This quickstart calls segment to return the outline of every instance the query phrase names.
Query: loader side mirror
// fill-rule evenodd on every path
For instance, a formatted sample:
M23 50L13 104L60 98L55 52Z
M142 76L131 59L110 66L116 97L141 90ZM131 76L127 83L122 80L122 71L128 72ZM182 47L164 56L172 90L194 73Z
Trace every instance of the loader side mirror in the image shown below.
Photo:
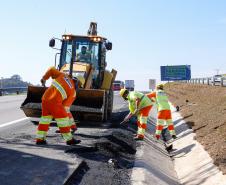
M55 45L55 39L51 39L49 42L49 47L54 47Z
M107 42L105 45L106 49L108 50L112 50L112 43L111 42Z

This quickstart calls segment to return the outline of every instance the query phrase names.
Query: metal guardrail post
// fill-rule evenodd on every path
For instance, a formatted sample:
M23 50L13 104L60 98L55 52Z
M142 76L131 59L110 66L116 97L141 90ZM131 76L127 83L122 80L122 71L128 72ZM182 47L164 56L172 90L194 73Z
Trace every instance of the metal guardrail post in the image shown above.
M224 79L225 78L221 77L221 85L223 88L224 84Z

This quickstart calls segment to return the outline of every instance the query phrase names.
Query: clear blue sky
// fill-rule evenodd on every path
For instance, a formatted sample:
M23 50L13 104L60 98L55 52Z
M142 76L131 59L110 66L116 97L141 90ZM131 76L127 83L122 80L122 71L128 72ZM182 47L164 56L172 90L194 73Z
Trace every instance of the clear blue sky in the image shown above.
M106 1L100 0L70 0L64 1L26 0L16 1L9 0L0 2L0 49L1 53L0 66L0 77L9 77L14 74L18 74L22 76L23 80L28 81L34 84L38 84L41 77L45 71L49 66L54 64L54 55L56 51L48 47L48 40L54 36L59 38L65 32L76 34L86 34L90 21L94 21L98 22L98 33L106 37L113 42L113 50L108 53L107 60L109 69L114 68L118 70L117 80L134 79L138 90L148 90L148 79L153 78L160 79L160 65L166 65L189 64L192 66L192 77L199 77L210 76L216 73L216 69L220 69L220 73L226 73L226 1L222 0L130 0L110 0Z

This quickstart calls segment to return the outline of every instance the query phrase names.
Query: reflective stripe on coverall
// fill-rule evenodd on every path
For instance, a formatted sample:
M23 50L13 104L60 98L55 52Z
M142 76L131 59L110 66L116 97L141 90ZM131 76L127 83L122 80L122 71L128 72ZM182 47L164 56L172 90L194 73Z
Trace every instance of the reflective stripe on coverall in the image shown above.
M65 140L68 141L72 139L72 135L70 131L70 127L71 127L67 111L66 111L64 106L70 106L74 100L76 95L75 92L75 88L72 79L71 79L65 74L57 70L53 67L46 72L46 73L43 77L44 80L47 80L51 76L54 80L52 84L45 92L42 98L42 116L40 120L37 132L37 140L45 140L49 127L49 125L52 120L54 117L56 121L62 135Z
M132 114L134 114L136 110L136 109L140 111L137 114L138 121L137 122L138 127L137 136L140 138L144 138L145 131L147 127L147 123L148 115L152 107L152 102L148 97L141 93L140 92L132 91L133 92L129 92L128 96L127 96L129 104L129 109ZM138 99L140 100L140 104L139 102L138 107L136 107L136 100Z
M69 119L70 126L72 130L77 130L77 126L74 120L72 113L70 111L70 107L65 107L65 109L68 115Z

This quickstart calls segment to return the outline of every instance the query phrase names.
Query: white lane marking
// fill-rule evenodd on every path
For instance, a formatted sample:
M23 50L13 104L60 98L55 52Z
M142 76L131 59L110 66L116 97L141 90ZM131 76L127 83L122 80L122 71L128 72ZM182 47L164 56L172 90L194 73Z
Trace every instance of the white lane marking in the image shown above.
M21 121L27 120L30 118L22 118L20 119L19 119L9 122L1 124L0 123L0 128L3 127L11 125Z

